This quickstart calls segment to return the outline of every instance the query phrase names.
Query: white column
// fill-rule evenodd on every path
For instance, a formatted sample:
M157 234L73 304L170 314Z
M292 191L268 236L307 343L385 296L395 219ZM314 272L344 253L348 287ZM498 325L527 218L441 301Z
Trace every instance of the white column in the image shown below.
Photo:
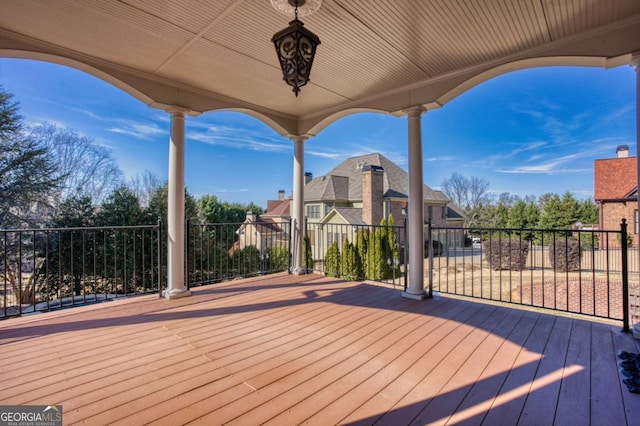
M169 156L168 201L168 266L168 283L164 294L167 299L173 299L187 296L191 294L184 284L184 257L185 237L184 233L185 219L184 205L185 201L184 168L185 144L185 113L181 111L171 111L171 130Z
M424 221L423 171L422 164L421 115L424 111L424 107L418 106L406 110L408 117L409 187L408 231L409 255L408 253L409 271L407 289L402 295L410 299L423 300L426 296L424 286L424 257L423 253L424 247L423 227Z
M291 272L296 275L306 274L306 270L303 261L304 213L304 146L305 136L296 136L291 138L294 142L293 184L293 197L291 209L292 225L291 233L292 243L292 259Z

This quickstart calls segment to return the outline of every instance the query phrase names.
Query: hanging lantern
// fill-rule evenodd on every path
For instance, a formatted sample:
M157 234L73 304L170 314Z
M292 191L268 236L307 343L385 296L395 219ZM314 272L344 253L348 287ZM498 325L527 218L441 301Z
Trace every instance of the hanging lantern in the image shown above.
M295 16L294 20L290 22L288 27L276 33L272 38L283 74L283 78L286 83L293 87L293 91L297 97L301 87L308 83L316 49L320 42L319 38L313 33L304 27L303 22L298 19L298 7L303 6L306 0L289 0L289 2L295 9Z

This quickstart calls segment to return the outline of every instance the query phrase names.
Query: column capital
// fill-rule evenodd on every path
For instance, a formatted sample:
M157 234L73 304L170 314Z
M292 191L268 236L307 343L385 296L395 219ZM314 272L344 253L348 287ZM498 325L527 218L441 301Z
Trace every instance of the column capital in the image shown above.
M165 111L173 116L182 116L184 117L186 115L193 114L193 110L184 107L178 106L170 106L166 108L165 107Z
M304 142L310 138L310 136L305 134L306 135L293 135L290 134L285 136L290 139L294 142Z
M422 105L417 105L415 106L409 107L402 110L402 112L408 115L409 116L418 116L427 111Z

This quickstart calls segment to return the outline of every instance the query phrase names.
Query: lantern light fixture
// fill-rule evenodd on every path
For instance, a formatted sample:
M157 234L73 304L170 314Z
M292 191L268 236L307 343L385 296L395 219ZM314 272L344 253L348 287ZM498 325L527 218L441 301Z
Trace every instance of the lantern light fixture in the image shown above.
M277 9L286 13L292 8L294 12L294 19L289 22L289 26L275 34L272 38L283 74L283 80L289 85L293 87L293 91L297 97L301 87L308 83L316 49L320 42L319 38L312 32L304 27L303 22L298 19L299 8L304 6L307 0L272 0L272 3ZM314 1L310 0L311 6L315 8L309 12L309 8L306 9L306 16L316 10L320 3L319 0ZM288 1L288 6L283 2Z

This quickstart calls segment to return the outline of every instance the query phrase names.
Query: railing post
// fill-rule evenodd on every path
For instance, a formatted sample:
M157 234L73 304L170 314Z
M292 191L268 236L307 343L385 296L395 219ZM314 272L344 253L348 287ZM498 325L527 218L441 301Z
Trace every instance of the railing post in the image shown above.
M292 224L293 226L292 220L294 219L290 218L289 221L289 227L288 234L289 232L288 247L288 261L287 270L288 274L292 273L291 269L292 259L292 250L291 252L292 246L293 231Z
M190 245L191 241L190 234L190 218L185 219L185 280L187 291L190 287L190 276L191 278L190 269Z
M158 217L157 226L157 232L158 240L157 244L158 262L158 293L160 298L162 298L163 282L163 263L162 240L162 219Z
M404 243L405 247L403 255L404 267L404 291L408 290L407 289L408 281L408 258L409 242L408 237L407 220L405 216L403 225L404 227Z
M429 216L427 224L428 251L429 258L428 267L428 290L427 297L432 299L433 295L433 269L434 265L433 258L434 254L433 250L432 231L432 225L431 212L429 212Z
M622 219L621 226L621 250L622 274L623 320L623 332L630 332L629 298L628 266L628 255L627 232L627 226L626 219Z

